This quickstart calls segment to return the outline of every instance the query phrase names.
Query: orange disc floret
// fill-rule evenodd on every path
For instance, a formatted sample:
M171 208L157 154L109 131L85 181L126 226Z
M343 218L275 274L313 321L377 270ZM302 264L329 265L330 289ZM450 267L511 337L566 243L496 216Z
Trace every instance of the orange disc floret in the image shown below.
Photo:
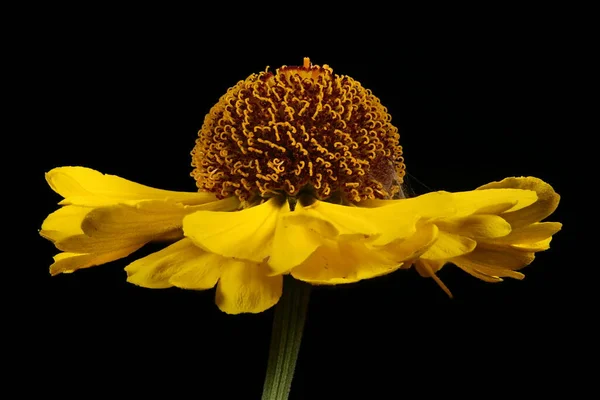
M252 75L228 90L206 116L192 153L193 176L200 190L212 192L222 198L236 195L243 203L259 197L268 197L281 194L294 197L302 190L309 190L317 198L324 201L336 195L349 202L358 202L368 199L389 199L399 193L405 171L398 131L391 123L391 117L375 96L358 82L347 76L334 75L330 67L312 65L307 57L302 67L280 67L274 74L267 71Z

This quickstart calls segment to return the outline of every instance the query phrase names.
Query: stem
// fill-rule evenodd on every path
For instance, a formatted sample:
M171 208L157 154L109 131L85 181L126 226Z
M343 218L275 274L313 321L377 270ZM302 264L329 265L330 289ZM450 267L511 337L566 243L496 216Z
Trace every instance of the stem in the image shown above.
M296 280L289 276L285 276L283 294L275 309L268 363L266 375L263 389L262 400L287 400L290 392L293 376L301 341L310 294L310 285Z

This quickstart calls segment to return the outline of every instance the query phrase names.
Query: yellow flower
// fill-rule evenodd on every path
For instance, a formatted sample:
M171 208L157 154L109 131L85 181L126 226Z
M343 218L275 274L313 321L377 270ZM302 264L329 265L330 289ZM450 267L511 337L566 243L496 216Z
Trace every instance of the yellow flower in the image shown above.
M39 232L61 250L50 270L52 274L65 273L126 257L150 241L173 242L160 251L130 263L125 269L130 283L149 288L216 289L216 304L226 313L261 312L277 304L282 292L282 276L287 274L311 284L343 284L384 275L414 265L418 272L434 279L449 293L434 273L448 262L481 279L493 282L505 277L523 278L516 270L532 262L535 252L547 249L552 235L560 229L560 223L539 222L553 212L560 198L549 185L536 178L509 178L465 193L434 192L408 199L403 197L402 186L405 169L397 128L391 124L391 117L375 96L350 77L334 75L329 66L314 66L306 59L302 67L285 67L252 75L228 90L206 117L192 154L193 172L199 191L190 193L155 189L82 167L60 167L47 173L48 184L63 197L62 208L48 216Z

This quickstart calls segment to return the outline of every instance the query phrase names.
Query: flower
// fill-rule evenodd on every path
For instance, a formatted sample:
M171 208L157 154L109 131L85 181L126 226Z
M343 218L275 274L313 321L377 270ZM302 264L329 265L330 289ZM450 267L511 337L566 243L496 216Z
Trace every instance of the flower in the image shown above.
M206 117L192 153L193 176L197 182L198 192L178 192L156 189L82 167L60 167L52 170L45 175L51 188L64 198L60 209L48 216L39 232L61 251L50 268L51 274L67 273L126 257L151 241L171 242L163 249L133 262L125 268L128 282L148 288L216 289L216 305L226 313L262 312L276 304L281 296L283 274L316 285L333 285L360 281L414 266L421 275L433 278L450 295L435 273L449 262L484 281L497 282L506 277L520 279L524 276L517 270L531 262L536 252L547 249L553 234L562 228L559 222L540 222L554 211L560 199L550 185L534 177L508 178L464 193L435 192L412 198L404 198L402 186L405 169L397 128L391 124L391 117L375 96L350 77L334 75L329 66L314 66L306 58L303 67L281 67L274 72L255 73L228 90Z

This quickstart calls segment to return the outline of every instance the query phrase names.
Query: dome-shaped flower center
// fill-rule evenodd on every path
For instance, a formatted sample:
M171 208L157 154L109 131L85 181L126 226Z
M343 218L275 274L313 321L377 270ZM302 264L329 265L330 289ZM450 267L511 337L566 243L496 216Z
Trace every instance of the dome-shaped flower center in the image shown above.
M277 195L296 196L303 190L322 200L334 199L344 202L357 202L368 199L389 199L399 193L405 170L399 138L398 129L391 124L391 117L375 96L350 77L334 75L328 66L313 66L306 57L302 67L280 67L275 73L267 72L252 75L228 90L206 117L192 154L194 170L192 174L201 190L212 192L223 198L236 195L245 204L254 202L257 198Z

